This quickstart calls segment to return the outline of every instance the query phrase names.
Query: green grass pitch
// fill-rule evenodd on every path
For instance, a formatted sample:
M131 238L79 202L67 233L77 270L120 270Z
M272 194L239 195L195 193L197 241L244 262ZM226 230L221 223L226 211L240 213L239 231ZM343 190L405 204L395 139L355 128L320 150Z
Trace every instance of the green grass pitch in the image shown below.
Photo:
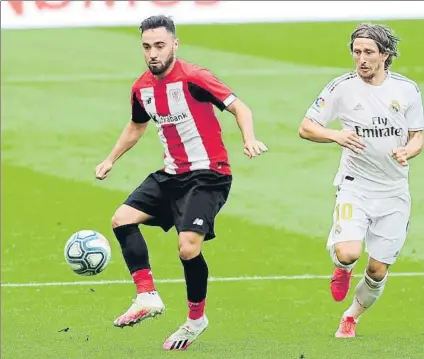
M257 137L266 143L270 152L252 161L244 157L240 133L232 116L227 113L219 114L234 173L234 182L230 198L217 220L217 239L205 245L204 252L213 278L234 277L235 281L214 281L210 283L207 307L211 327L184 353L167 353L162 350L162 342L186 319L185 284L162 281L156 284L167 307L166 315L131 328L119 329L113 327L113 319L127 308L134 296L133 284L78 285L13 287L14 283L50 283L95 280L130 280L110 225L112 213L146 175L162 166L162 149L152 125L138 145L118 162L107 182L94 181L94 166L107 155L129 117L129 95L132 82L145 69L137 28L108 28L2 31L1 105L2 209L1 243L2 247L1 329L2 357L6 359L86 359L181 358L260 359L357 359L361 358L418 359L424 356L424 224L422 220L424 211L424 156L412 160L411 179L413 210L408 241L392 273L418 273L418 276L390 277L383 297L362 317L354 340L337 340L333 338L340 316L352 299L352 291L344 304L336 303L331 298L328 279L320 277L332 274L332 264L324 246L331 223L334 191L331 183L339 162L340 150L336 145L320 145L301 141L296 132L305 112L327 81L351 68L352 63L347 45L350 33L356 23L327 23L179 26L180 57L209 68L227 83L254 111ZM68 268L63 257L63 247L69 236L78 229L94 229L103 233L112 244L112 260L106 271L94 278L79 277ZM424 21L388 21L403 40L400 44L401 56L392 69L410 77L424 89L423 47ZM158 280L183 278L174 230L166 234L155 228L143 228L150 250L154 275ZM279 279L251 280L245 276L286 276ZM354 273L361 275L367 259L364 254Z

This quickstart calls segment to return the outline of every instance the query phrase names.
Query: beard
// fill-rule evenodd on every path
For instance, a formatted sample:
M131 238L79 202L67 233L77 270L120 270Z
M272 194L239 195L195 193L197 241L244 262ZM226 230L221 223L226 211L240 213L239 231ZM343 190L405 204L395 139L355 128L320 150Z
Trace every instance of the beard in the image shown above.
M166 59L164 63L160 62L158 64L152 65L148 64L148 67L150 71L153 75L160 75L167 71L173 62L174 60L174 54L171 52L167 59Z
M376 75L380 70L381 69L381 65L380 64L374 68L369 68L369 70L367 74L362 74L360 73L362 72L358 71L359 76L364 80L367 81L371 81Z
M366 81L370 81L375 77L375 73L373 73L366 75L361 75L360 73L360 77L364 80Z

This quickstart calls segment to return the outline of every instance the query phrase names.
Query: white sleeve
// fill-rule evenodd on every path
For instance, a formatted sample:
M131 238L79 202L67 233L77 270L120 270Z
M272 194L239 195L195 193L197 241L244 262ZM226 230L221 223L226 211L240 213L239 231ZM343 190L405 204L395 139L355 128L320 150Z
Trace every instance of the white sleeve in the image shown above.
M409 131L417 131L424 130L424 118L423 103L421 95L421 92L416 92L409 107L406 112L405 115L407 122Z
M331 91L331 83L325 87L311 106L307 111L305 117L310 119L325 127L329 123L337 119L338 115L338 103L337 99L339 90L338 88Z

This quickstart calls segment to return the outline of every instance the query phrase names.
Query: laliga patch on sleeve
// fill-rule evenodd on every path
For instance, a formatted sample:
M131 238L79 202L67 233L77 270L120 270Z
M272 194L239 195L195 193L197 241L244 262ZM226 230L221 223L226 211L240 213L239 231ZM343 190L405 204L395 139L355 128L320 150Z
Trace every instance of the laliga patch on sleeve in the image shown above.
M318 97L315 101L314 105L315 104L318 108L323 108L325 105L325 99L322 97Z
M325 106L325 99L322 97L318 97L314 102L311 107L311 109L317 112L317 113L321 113L321 109Z

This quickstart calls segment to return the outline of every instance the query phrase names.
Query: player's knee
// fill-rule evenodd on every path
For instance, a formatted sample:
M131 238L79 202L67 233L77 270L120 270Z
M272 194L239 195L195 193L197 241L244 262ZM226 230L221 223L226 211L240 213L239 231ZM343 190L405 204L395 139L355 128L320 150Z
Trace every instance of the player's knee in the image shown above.
M379 262L375 260L370 260L367 267L366 271L368 276L375 281L378 282L382 281L386 276L388 271L389 266L387 264Z
M121 205L116 211L112 217L112 227L115 228L125 225L130 224L138 224L142 223L147 220L149 216L131 207L126 205Z
M201 246L204 236L200 234L193 232L181 232L179 235L179 255L181 259L187 260L191 259L199 255L201 251Z
M123 225L128 223L125 223L125 219L121 214L118 209L114 214L112 217L111 221L112 223L112 228L116 228Z
M337 243L335 247L335 251L338 259L340 263L348 265L353 263L358 260L361 255L362 251L362 243L359 241L347 241L349 242L345 242Z

